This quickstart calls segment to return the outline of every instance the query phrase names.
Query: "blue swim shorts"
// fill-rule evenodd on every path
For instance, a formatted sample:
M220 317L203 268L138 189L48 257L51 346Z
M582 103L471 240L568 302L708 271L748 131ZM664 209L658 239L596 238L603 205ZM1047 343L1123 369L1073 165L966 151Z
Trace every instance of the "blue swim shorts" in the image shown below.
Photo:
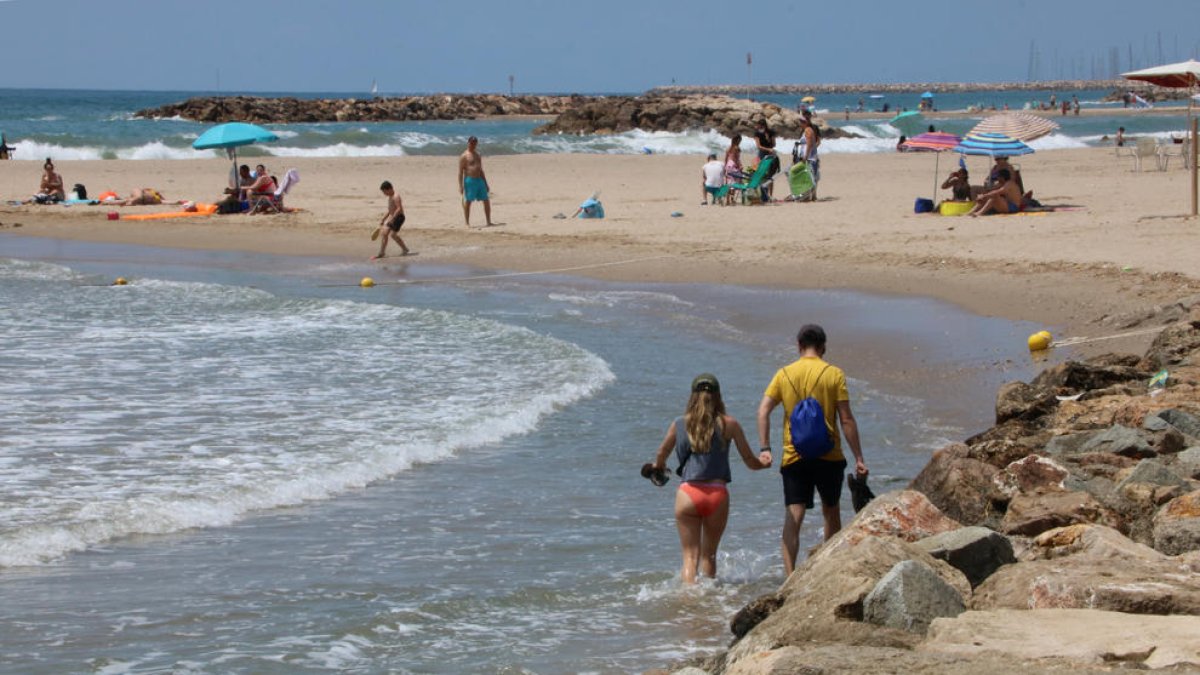
M481 201L489 201L487 185L485 179L474 177L464 177L464 191L463 195L466 202Z

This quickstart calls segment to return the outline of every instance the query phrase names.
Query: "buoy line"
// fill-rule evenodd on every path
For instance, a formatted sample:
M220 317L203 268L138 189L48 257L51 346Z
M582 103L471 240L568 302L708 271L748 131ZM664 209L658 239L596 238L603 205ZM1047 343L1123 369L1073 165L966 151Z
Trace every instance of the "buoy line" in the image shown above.
M507 272L491 274L459 277L441 277L417 279L405 279L383 282L373 282L369 285L362 282L354 284L319 284L318 287L345 287L394 286L433 283L452 283L491 280L496 279L551 274L578 271L630 264L634 263L676 257L673 255L666 254L661 255L576 266L517 272Z
M1093 342L1137 336L1159 332L1165 329L1165 326L1138 330L1106 336L1094 337L1090 338L1086 337L1072 337L1053 342L1051 347L1070 346Z

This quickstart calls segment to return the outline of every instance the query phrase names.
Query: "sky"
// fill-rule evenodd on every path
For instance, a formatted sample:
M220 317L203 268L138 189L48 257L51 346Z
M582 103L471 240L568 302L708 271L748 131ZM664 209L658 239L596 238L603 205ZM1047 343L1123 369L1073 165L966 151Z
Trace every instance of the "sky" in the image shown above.
M515 92L638 92L663 84L867 83L1028 80L1032 69L1037 79L1089 78L1095 70L1106 76L1115 55L1120 71L1152 65L1191 58L1200 48L1200 0L997 0L836 1L579 0L274 0L267 2L212 0L1 0L0 88L79 88L145 90L301 92L367 92L375 80L381 93L508 92L510 74Z

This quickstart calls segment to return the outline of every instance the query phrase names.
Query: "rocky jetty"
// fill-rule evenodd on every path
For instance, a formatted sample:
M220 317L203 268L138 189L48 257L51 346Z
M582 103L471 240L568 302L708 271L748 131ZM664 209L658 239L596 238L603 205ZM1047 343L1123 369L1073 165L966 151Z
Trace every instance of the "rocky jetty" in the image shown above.
M691 96L654 95L650 96L598 98L566 110L553 121L534 130L534 134L610 134L635 130L680 132L690 130L715 130L725 135L734 133L753 134L756 121L763 120L780 136L797 139L802 133L800 113L774 104L722 96L701 95ZM819 118L813 118L824 138L857 137L853 134L827 124Z
M1175 88L1154 86L1143 83L1137 83L1126 81L1125 85L1105 96L1103 100L1107 102L1120 102L1124 100L1127 93L1131 91L1150 103L1169 101L1185 101L1193 94L1192 90L1184 88Z
M1129 80L1053 80L1047 81L995 82L924 82L902 83L785 84L741 85L736 84L697 86L681 85L662 86L651 89L648 95L731 94L809 94L813 95L830 94L921 93L929 91L935 94L950 93L1001 91L1075 91L1091 89L1108 89L1128 86Z
M482 117L512 115L556 115L593 99L577 95L561 96L445 95L355 99L308 99L289 97L262 97L238 96L194 97L183 102L137 111L134 116L145 118L178 118L209 123L236 121L259 123L371 122L476 119Z
M852 672L859 673L939 673L1084 672L1168 668L1175 671L1200 669L1200 295L1147 313L1109 318L1116 326L1164 326L1145 355L1108 355L1051 366L1030 382L1012 382L999 389L993 428L938 451L906 490L885 494L872 501L842 532L815 550L778 591L747 604L730 622L734 641L725 652L663 672L740 674ZM1148 388L1151 375L1165 369L1169 374L1166 388Z

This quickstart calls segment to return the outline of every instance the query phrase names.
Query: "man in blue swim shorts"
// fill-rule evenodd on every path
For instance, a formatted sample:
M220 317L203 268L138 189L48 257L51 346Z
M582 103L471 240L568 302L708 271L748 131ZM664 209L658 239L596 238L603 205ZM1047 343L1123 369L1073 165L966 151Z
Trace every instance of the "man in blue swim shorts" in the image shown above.
M471 203L478 200L483 203L486 225L492 226L488 185L482 166L482 158L477 151L478 139L472 135L468 140L467 150L460 156L458 176L458 184L463 203L464 215L467 226L470 227L470 217Z

